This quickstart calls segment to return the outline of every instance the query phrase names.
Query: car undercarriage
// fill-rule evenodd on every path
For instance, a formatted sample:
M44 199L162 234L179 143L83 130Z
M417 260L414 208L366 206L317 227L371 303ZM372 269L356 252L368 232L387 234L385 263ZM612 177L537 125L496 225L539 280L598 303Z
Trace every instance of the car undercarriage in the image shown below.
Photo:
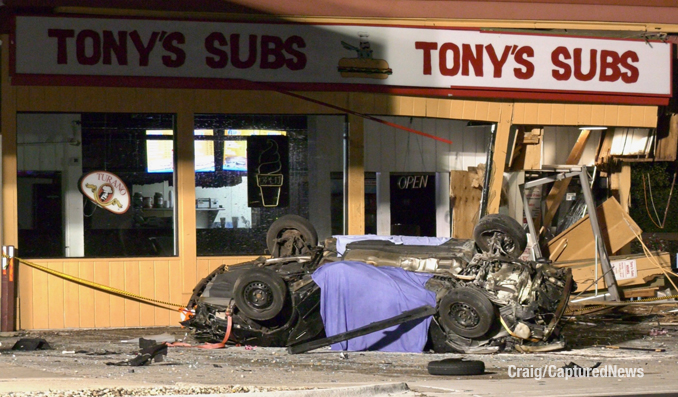
M452 239L440 245L400 245L389 241L365 239L347 244L345 252L336 253L336 239L329 239L319 246L314 228L306 219L288 214L272 224L267 237L267 244L272 255L234 266L222 265L198 283L187 306L191 317L182 323L193 331L197 338L205 340L222 340L226 334L228 341L245 345L293 347L327 338L320 310L320 289L311 276L320 266L339 261L356 261L378 267L396 267L412 272L431 274L424 287L435 294L436 306L428 332L429 340L427 348L436 352L480 353L514 349L523 352L556 350L565 347L559 332L559 322L574 286L570 270L556 268L546 261L527 261L519 259L526 246L525 233L517 222L503 215L488 215L476 225L473 240Z

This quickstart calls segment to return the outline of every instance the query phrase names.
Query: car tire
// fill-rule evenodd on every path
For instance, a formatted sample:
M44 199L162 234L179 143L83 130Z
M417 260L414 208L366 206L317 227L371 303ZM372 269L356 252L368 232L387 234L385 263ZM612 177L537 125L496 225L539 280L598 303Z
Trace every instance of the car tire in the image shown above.
M445 330L453 332L463 337L472 339L481 337L488 333L492 327L495 321L496 313L493 305L486 295L476 289L467 287L453 289L441 299L438 309L439 322Z
M501 251L512 258L518 258L523 252L527 245L527 236L522 226L514 219L508 216L500 214L491 214L482 218L475 227L473 233L474 240L480 249L485 252L494 252L495 249L491 240L495 240L501 247Z
M236 307L246 316L252 319L262 321L271 319L280 313L284 305L287 289L285 282L278 274L271 270L258 268L245 271L236 281L234 285L234 298Z
M310 254L310 248L317 246L318 241L317 232L313 225L306 219L300 216L289 214L281 217L272 223L268 230L266 238L267 248L273 257L283 257Z
M483 361L475 360L471 360L467 361L459 359L442 359L444 360L433 361L429 362L427 367L429 374L434 375L478 375L483 374L485 370L485 366Z

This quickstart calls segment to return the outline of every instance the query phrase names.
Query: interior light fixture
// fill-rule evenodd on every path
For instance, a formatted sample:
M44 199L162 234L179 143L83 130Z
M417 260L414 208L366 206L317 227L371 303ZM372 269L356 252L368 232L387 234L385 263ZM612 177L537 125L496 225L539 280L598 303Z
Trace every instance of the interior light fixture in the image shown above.
M581 130L607 130L608 128L609 127L597 126L583 126L578 128Z

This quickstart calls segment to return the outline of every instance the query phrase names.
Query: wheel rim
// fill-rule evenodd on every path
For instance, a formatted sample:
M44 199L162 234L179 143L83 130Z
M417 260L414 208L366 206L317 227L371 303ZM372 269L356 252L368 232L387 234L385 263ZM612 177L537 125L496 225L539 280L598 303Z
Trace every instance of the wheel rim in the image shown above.
M273 302L273 292L267 284L260 282L252 282L245 287L243 291L243 297L248 306L257 310L264 310L270 307Z
M450 307L448 313L450 319L461 328L469 329L472 328L477 327L480 322L480 317L478 313L474 308L467 304L462 302L454 302Z

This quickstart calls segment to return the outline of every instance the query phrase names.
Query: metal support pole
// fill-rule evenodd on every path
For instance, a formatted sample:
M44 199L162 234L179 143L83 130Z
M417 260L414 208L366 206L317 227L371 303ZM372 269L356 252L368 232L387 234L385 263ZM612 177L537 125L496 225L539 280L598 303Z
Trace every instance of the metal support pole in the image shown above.
M522 195L525 217L527 221L529 231L533 241L533 248L534 258L537 260L543 257L539 245L539 239L535 229L534 223L527 198L527 192L526 194L527 187L524 186Z
M604 279L608 289L611 299L615 301L621 301L621 296L617 284L609 259L608 254L602 236L597 216L596 209L588 179L587 170L583 167L579 173L581 185L585 200L593 233L596 238L596 246L599 253L600 261Z
M16 303L15 282L15 247L11 246L2 246L2 266L1 287L0 308L1 312L0 319L0 331L5 332L15 331L15 307Z

